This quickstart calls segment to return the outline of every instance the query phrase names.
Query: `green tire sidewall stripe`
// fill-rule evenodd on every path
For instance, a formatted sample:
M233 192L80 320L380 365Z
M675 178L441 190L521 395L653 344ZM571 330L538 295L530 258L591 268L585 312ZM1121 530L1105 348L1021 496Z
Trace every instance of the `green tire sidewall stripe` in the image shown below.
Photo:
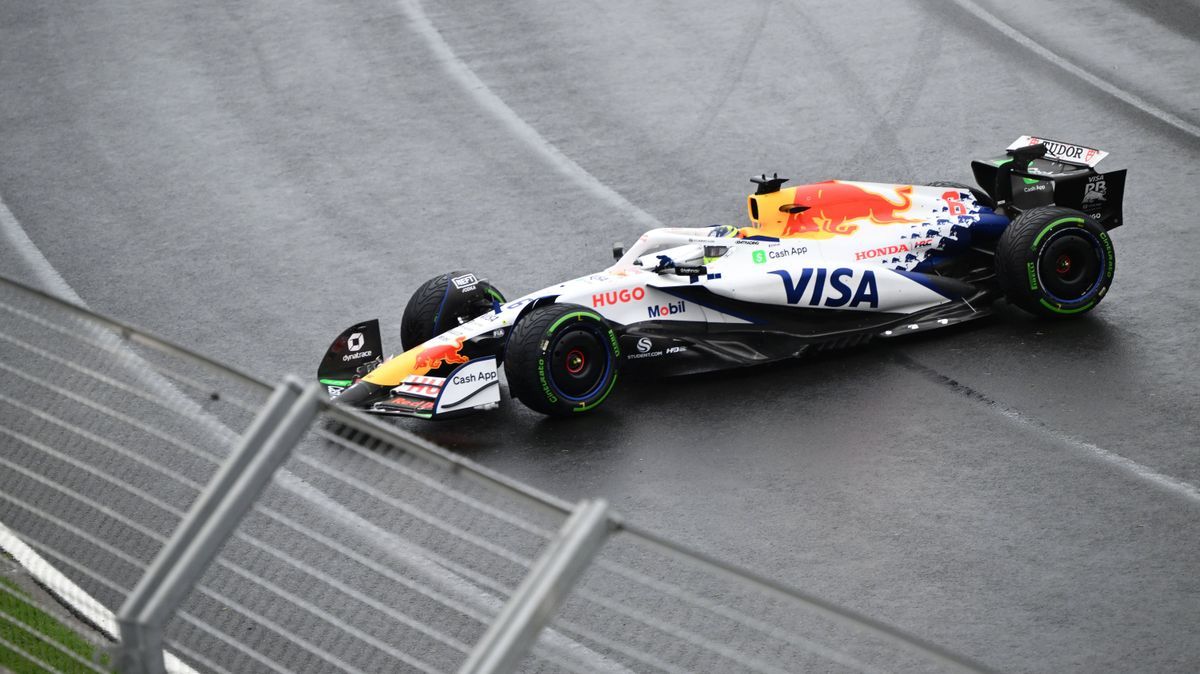
M581 311L577 311L565 315L561 317L550 326L549 332L553 333L561 324L572 318L590 317L593 318L602 318L593 312Z
M547 332L552 334L564 323L572 319L581 319L585 317L597 319L602 322L603 318L594 312L586 311L577 311L565 315L556 320L549 328ZM573 408L572 412L581 412L589 410L595 407L604 401L614 388L619 373L615 372L608 386L600 397L593 402ZM545 385L545 373L539 376L539 377ZM609 327L607 331L611 335L612 331ZM620 354L613 354L614 359Z
M1091 308L1095 303L1094 299L1082 306L1074 308L1067 309L1056 306L1043 298L1040 298L1039 301L1044 307L1056 313L1063 314L1072 314L1084 312Z
M1045 226L1035 238L1031 246L1031 251L1036 251L1044 237L1054 229L1064 223L1074 223L1080 226L1085 226L1085 220L1077 216L1072 216L1057 219ZM1094 306L1097 301L1094 297L1085 304L1081 306L1070 308L1064 308L1049 301L1043 297L1039 297L1038 302L1047 309L1058 314L1075 314L1085 312ZM1107 235L1106 231L1099 235L1102 251L1107 267L1105 276L1107 280L1111 280L1115 267L1115 256L1112 251L1111 240ZM1036 286L1030 288L1035 292L1039 290Z
M589 410L595 407L603 402L611 392L615 386L619 373L615 372L614 373L609 385L602 395L596 400L589 404L580 406L573 409L573 412L581 412Z
M1035 238L1030 249L1036 251L1043 237L1056 227L1065 222L1073 222L1082 226L1084 222L1083 218L1073 216L1061 218L1052 222L1043 228Z

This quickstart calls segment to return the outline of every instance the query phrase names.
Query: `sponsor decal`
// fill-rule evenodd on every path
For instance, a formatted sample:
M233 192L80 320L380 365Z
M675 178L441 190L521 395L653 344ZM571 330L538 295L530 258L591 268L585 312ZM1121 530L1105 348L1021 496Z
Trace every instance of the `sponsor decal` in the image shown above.
M451 378L451 383L455 385L477 384L489 384L498 381L498 372L495 370L484 370L477 372L473 372L463 376L455 376Z
M642 352L630 354L627 357L628 360L635 360L647 358L656 358L665 355L672 355L682 353L688 350L688 346L672 346L665 349L649 350Z
M398 397L388 401L388 405L422 412L432 412L434 408L434 402L430 400L420 400L402 397Z
M766 253L762 249L752 251L752 260L754 264L765 264L767 260Z
M864 251L859 251L855 253L855 260L858 261L880 257L886 257L910 252L910 248L903 243L898 245L893 245L876 248Z
M1012 143L1007 149L1012 150L1022 146L1031 146L1041 143L1046 145L1048 157L1067 160L1085 164L1093 167L1109 154L1100 150L1053 140L1028 136L1022 136Z
M347 362L359 360L372 357L374 353L370 350L367 350L342 356L342 361Z
M454 342L446 344L440 344L426 348L416 355L414 367L414 373L423 374L439 367L443 364L459 364L468 362L470 359L460 353L466 337L458 337Z
M1080 146L1068 144L1056 141L1042 140L1047 148L1048 154L1061 159L1087 161L1094 157L1097 151ZM1030 145L1037 145L1036 139L1031 139Z
M465 291L473 290L478 281L477 277L473 274L466 274L466 275L455 277L451 279L452 282L455 287L460 290Z
M792 304L800 304L807 297L809 306L823 306L835 308L847 306L856 307L864 304L877 309L879 302L879 294L874 272L869 270L857 271L847 268L839 268L829 271L824 268L802 268L798 278L794 279L788 270L779 270L768 272L779 276L783 282L787 303ZM852 292L851 286L856 287Z
M1107 233L1103 232L1098 236L1104 246L1108 263L1105 275L1107 279L1111 280L1115 271L1115 255L1113 249L1113 245ZM1103 291L1107 291L1106 287Z
M544 358L539 358L538 363L538 374L542 389L549 402L555 403L559 400L550 388L546 374L546 363Z
M1032 184L1027 184L1023 187L1022 191L1026 193L1044 191L1048 189L1048 184L1040 181Z
M663 355L663 351L661 350L652 351L643 353L635 353L627 355L627 360L637 360L647 358L655 358Z
M436 398L441 391L441 387L436 385L422 384L414 384L404 383L399 388L398 393L412 395L429 398Z
M347 343L347 347L350 351L355 352L359 351L365 345L365 338L361 332L356 332L348 337Z
M1029 286L1031 290L1038 290L1037 275L1035 265L1033 261L1027 263L1027 271Z
M770 259L780 259L790 257L794 255L803 255L808 253L808 250L806 246L795 246L788 248L772 249L767 251L767 254Z
M657 318L686 313L686 302L680 300L679 302L669 303L665 305L647 307L649 318Z
M621 304L633 301L639 301L645 299L645 290L642 286L631 289L628 288L617 291L610 291L592 295L592 306L597 307Z
M330 385L326 385L327 391L329 396L334 397L339 395L343 392L345 387L339 386Z
M652 344L651 340L645 337L641 337L637 342L637 350L641 353L645 353L649 352L652 348Z
M1107 195L1107 188L1105 176L1093 176L1088 178L1082 201L1084 205L1092 205L1105 202Z

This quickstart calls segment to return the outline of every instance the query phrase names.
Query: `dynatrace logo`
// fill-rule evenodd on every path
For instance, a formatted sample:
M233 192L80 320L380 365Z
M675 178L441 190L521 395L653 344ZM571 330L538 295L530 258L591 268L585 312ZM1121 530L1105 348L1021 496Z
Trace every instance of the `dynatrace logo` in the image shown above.
M652 306L647 308L649 318L660 318L678 314L682 314L686 312L686 302L680 301L659 306Z
M827 307L858 307L861 303L877 309L879 302L879 295L874 273L870 270L857 272L848 268L838 268L831 271L821 268L803 268L795 281L787 270L779 270L768 272L779 276L783 283L788 304L799 304L807 299L808 306L818 306L822 304ZM853 292L851 286L856 288Z

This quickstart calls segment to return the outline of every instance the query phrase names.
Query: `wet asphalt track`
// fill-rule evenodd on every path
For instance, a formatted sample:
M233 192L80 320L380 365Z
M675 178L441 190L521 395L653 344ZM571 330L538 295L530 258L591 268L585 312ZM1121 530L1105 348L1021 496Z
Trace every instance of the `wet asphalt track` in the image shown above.
M303 2L6 3L0 7L0 196L45 256L89 305L265 377L311 371L329 339L352 321L379 315L393 344L410 289L439 271L465 266L486 275L512 297L608 263L609 244L637 238L637 211L670 226L740 222L750 174L776 170L798 182L840 177L887 181L968 180L968 159L997 152L1023 132L1093 144L1130 169L1125 226L1115 231L1118 278L1100 309L1077 321L1044 323L1010 309L967 329L743 372L626 387L596 415L566 423L544 420L518 405L459 423L403 425L476 460L568 499L602 494L635 521L928 638L998 669L1021 671L1194 671L1200 668L1200 483L1199 230L1195 223L1200 121L1200 8L1194 3L1087 2L1069 10L1033 9L1034 2L967 4L994 13L1026 39L1131 96L1123 101L955 2L876 2L838 8L823 3L567 2ZM28 276L28 267L8 247L0 251L3 273Z

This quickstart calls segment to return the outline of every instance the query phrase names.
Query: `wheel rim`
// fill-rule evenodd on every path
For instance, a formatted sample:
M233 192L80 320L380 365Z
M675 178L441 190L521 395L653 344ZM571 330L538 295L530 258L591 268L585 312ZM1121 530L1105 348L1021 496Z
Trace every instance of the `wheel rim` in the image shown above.
M555 338L548 351L550 382L563 397L572 400L585 400L599 391L608 375L609 365L608 351L604 336L590 326L576 325L567 328Z
M1056 233L1046 242L1039 256L1039 278L1042 287L1051 298L1062 303L1075 302L1089 297L1101 283L1105 270L1105 261L1099 240L1090 232L1081 228L1070 228ZM1040 273L1045 268L1053 271L1047 274Z

